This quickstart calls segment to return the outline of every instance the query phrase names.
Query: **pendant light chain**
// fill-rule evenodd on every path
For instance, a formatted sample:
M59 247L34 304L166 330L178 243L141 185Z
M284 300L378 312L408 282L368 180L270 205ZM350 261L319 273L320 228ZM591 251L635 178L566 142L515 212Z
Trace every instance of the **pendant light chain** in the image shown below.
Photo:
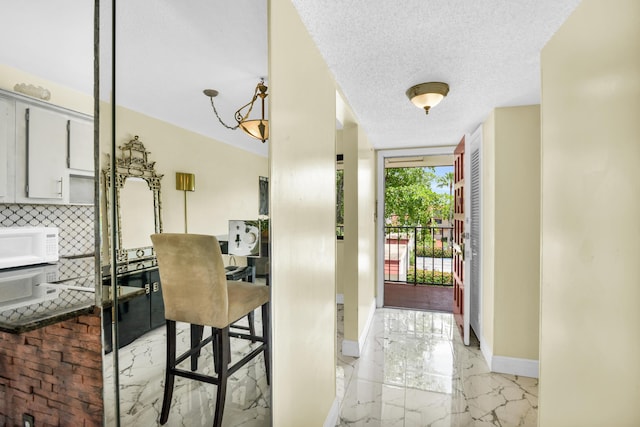
M226 128L232 130L236 130L239 126L239 124L238 124L234 126L230 126L223 122L218 113L214 104L213 97L210 97L210 101L214 111L215 115L220 123Z

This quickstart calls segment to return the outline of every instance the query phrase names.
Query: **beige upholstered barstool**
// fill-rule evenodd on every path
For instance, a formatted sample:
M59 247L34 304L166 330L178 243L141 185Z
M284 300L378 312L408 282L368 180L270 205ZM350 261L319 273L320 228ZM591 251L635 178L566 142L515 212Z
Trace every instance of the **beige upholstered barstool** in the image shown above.
M269 287L245 282L227 281L219 243L214 236L190 234L174 234L167 233L151 235L157 258L163 292L167 330L167 351L164 395L160 423L165 424L168 418L172 396L175 375L218 385L214 421L214 426L221 426L225 400L227 379L242 366L259 354L263 352L266 366L267 382L270 376L268 336L269 326ZM188 323L197 328L212 327L212 336L192 344L190 349L176 358L176 322ZM213 340L214 361L216 376L210 376L178 368L179 363L198 356L202 347ZM258 308L262 307L262 336L230 332L229 325ZM230 336L262 342L240 360L230 367Z

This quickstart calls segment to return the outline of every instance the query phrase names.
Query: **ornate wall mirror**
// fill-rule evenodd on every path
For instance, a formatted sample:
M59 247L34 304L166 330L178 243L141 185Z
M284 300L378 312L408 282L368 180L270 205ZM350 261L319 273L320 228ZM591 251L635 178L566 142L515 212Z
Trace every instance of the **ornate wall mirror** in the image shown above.
M122 273L132 269L138 269L154 265L155 261L153 250L149 236L154 233L162 233L161 200L161 180L163 175L158 174L155 168L155 162L149 160L149 153L136 135L132 140L119 147L120 155L115 158L115 169L112 174L110 166L103 170L103 175L105 186L105 194L109 194L114 179L114 200L106 199L106 211L109 211L112 202L115 207L115 224L110 224L107 219L107 232L113 227L116 252L117 273Z

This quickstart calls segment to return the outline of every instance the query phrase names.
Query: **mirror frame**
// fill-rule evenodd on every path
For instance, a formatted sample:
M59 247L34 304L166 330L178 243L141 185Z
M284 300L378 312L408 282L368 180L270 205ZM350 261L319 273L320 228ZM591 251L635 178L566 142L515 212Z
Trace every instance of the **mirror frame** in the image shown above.
M158 174L155 168L155 162L148 161L149 153L137 135L133 139L118 148L121 150L120 157L115 157L115 192L115 228L107 220L107 229L109 236L114 236L116 241L116 260L117 274L155 265L155 254L152 246L133 248L123 248L122 241L122 230L120 204L120 193L128 178L138 178L144 180L153 193L155 233L162 233L163 227L161 213L161 180L164 175ZM109 189L111 185L111 171L108 167L102 171L105 185L105 194L109 194ZM111 202L108 196L106 202L107 213L109 211Z

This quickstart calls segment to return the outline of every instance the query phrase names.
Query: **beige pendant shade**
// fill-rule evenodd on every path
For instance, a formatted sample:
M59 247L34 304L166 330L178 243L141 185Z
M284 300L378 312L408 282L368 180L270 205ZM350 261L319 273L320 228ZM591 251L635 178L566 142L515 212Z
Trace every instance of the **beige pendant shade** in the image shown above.
M269 138L269 132L268 121L265 117L265 99L268 95L267 88L262 79L256 87L251 101L239 108L235 114L236 126L228 126L219 116L214 103L214 98L218 95L219 91L212 89L206 89L202 92L210 98L211 104L214 112L219 122L225 127L231 130L240 128L251 137L261 140L263 143ZM261 118L255 119L250 119L254 104L258 98L260 98L261 110Z
M243 131L254 138L264 141L268 139L269 135L269 131L268 120L256 119L254 120L248 120L242 121L239 125Z

